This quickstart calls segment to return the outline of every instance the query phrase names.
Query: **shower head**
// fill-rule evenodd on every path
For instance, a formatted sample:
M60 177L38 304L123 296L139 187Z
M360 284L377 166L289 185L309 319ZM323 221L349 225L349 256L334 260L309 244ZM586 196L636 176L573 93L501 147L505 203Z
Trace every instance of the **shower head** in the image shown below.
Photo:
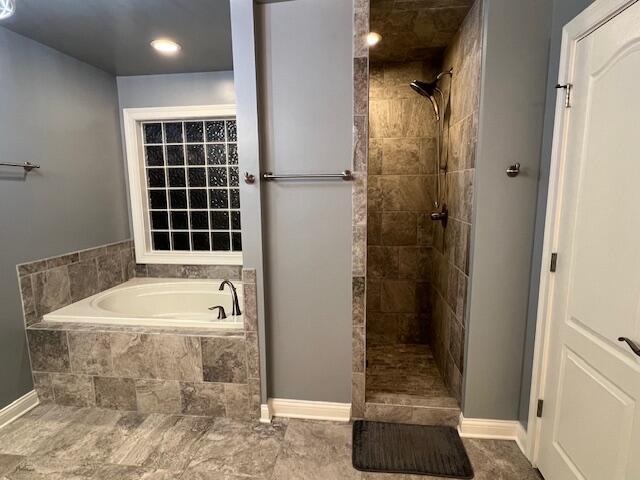
M432 97L437 88L437 81L430 82L426 82L418 80L414 80L410 85L413 90L419 94L426 97Z
M413 90L419 94L429 99L433 107L436 119L436 120L440 120L440 109L438 105L437 101L434 95L437 92L441 93L441 92L437 85L437 79L432 82L426 82L417 80L413 81L410 85Z
M443 76L448 75L453 76L453 69L452 69L438 73L433 81L427 82L416 80L410 83L412 89L419 94L429 99L433 107L436 119L436 120L440 120L440 108L434 94L437 93L443 98L442 92L438 86L438 82Z

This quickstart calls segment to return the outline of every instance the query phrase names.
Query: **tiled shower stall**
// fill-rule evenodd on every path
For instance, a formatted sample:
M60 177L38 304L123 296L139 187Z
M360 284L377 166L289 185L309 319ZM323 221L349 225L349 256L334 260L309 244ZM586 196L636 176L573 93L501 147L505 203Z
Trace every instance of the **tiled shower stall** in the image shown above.
M400 12L389 11L390 2L361 0L355 2L354 75L354 170L357 176L354 186L353 309L354 330L353 395L354 416L391 421L457 424L461 399L464 350L465 314L469 281L469 256L481 62L482 0L462 4L438 18L450 20L437 25L422 25L428 12L413 11L410 5ZM440 54L428 59L414 59L410 46L385 50L384 39L375 55L363 47L368 31L377 31L394 22L409 31L430 30L437 44L439 29L455 28L448 41ZM429 101L413 92L408 84L414 80L430 80L439 72L454 68L453 82L446 75L440 83L445 98L451 98L445 110L441 165L447 167L437 171L437 123ZM449 208L449 220L446 227L430 219L437 193L437 180L442 192L440 198ZM460 24L453 19L462 11L467 12ZM396 57L399 50L406 54L400 58Z

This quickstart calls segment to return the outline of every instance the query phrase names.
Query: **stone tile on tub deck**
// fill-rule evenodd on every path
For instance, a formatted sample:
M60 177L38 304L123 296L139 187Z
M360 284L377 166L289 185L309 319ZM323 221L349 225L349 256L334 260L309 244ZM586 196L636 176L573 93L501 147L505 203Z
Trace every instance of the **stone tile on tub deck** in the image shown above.
M209 416L214 417L225 416L226 410L226 403L224 385L216 383L181 383L181 393L182 413L186 415Z
M84 375L58 374L52 374L52 384L56 403L60 405L86 407L95 405L95 395L92 377Z
M21 294L21 298L25 322L27 326L38 322L38 317L35 302L33 286L33 276L31 275L19 277L19 285Z
M33 278L33 285L36 310L39 317L65 306L71 304L69 278L66 265L64 266L37 273Z
M51 374L47 373L39 372L33 372L33 378L34 388L37 394L39 402L42 404L47 403L54 402L55 400L53 389Z
M71 301L75 302L93 295L100 291L98 280L98 268L95 259L79 262L68 266L68 270L70 283L70 289Z
M250 416L249 406L250 398L249 386L245 384L224 384L226 411L226 416L230 418L243 419L248 419Z
M154 357L154 345L153 336L144 334L132 333L111 333L110 337L114 374L117 376L139 378L156 378L156 365Z
M124 275L121 261L118 255L109 254L104 256L98 257L97 261L98 273L98 285L101 292L124 282Z
M209 382L236 383L246 383L247 377L246 349L245 340L240 338L225 338L213 337L207 338L203 337L201 340L202 344L202 352L204 381Z
M190 382L199 382L203 380L202 357L200 338L196 337L172 335L153 335L155 367L157 378Z
M244 328L248 331L256 332L258 329L257 306L257 290L255 284L246 284L243 286L244 304L243 314L244 318Z
M109 334L105 333L90 333L69 331L68 334L69 352L72 372L93 375L113 375L113 368Z
M158 413L177 414L181 413L182 408L181 403L181 394L180 383L176 381L144 379L139 379L135 381L135 386L137 402L137 411L144 413Z
M256 284L257 278L256 269L250 268L244 268L242 271L242 282L245 284Z
M247 332L246 335L247 368L247 374L249 378L260 379L260 365L258 337L257 332Z
M17 265L17 270L20 277L37 273L43 271L47 269L46 264L46 259L42 259L44 260L39 260L31 262L24 263Z
M27 330L27 335L31 360L32 371L51 372L68 372L70 369L70 363L66 332L62 331L38 330Z
M129 378L105 377L94 377L95 394L97 406L103 408L132 411L136 411L137 407L135 381Z

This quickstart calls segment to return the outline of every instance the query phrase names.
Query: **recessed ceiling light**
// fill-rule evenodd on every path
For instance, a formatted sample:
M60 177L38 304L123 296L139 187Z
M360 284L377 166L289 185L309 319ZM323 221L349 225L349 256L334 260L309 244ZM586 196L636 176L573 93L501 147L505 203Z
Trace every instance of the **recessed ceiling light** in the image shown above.
M376 45L382 40L382 36L379 33L375 32L370 32L367 36L367 44L371 47L375 46Z
M162 54L167 55L173 55L178 53L182 48L179 44L171 40L167 39L157 39L153 41L152 40L151 45L154 49Z
M15 0L0 0L0 20L5 19L11 16L15 13Z

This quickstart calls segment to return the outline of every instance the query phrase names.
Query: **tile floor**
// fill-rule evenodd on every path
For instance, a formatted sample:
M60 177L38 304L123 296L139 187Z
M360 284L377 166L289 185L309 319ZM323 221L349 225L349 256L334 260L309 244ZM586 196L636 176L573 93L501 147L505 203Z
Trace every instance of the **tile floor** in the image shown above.
M347 424L283 419L267 425L222 418L187 417L156 414L145 415L111 410L43 405L0 430L0 480L178 480L428 480L432 477L360 473L351 467L351 426ZM537 480L541 478L532 468L513 442L501 441L464 440L475 470L477 480Z
M367 346L366 402L453 408L459 406L456 400L449 392L438 369L430 347L426 345L382 345L380 346Z

